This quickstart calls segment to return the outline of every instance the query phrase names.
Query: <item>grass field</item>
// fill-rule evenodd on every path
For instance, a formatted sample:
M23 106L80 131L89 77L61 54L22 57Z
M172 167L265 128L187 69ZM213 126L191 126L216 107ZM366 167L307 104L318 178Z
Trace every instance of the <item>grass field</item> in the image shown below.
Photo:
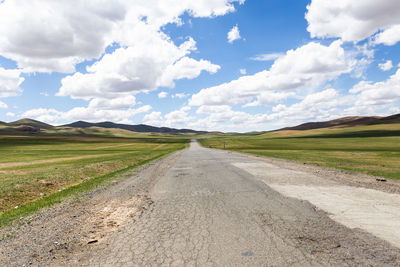
M280 131L254 135L239 134L231 135L217 135L199 139L199 141L203 146L222 149L225 140L227 149L264 156L280 158L330 167L395 179L400 179L400 124L390 124L386 125L362 126L343 128L338 128L297 131Z
M122 138L45 136L0 136L0 195L0 225L14 216L30 212L58 201L62 198L79 191L83 191L95 186L105 180L111 178L117 173L137 166L151 160L187 146L188 139L183 137L166 137L145 135L140 135L140 138Z

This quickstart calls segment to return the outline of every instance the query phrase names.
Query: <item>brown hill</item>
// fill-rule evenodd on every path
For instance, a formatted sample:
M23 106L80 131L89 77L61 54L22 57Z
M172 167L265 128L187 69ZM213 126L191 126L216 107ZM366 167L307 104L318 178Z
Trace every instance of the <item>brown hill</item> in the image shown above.
M323 128L334 127L346 127L357 126L368 125L385 124L400 123L400 113L395 115L387 116L388 117L370 116L371 117L353 116L345 117L333 120L322 122L312 122L301 124L297 126L292 127L288 127L280 129L277 131L284 130L307 130Z
M8 126L27 127L31 127L37 129L50 129L54 128L54 126L32 119L24 118L7 124Z

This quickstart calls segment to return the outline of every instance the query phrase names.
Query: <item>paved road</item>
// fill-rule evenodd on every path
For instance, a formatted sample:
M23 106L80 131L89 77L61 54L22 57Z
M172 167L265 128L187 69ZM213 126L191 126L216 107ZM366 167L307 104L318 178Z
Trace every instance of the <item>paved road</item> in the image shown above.
M132 265L145 266L315 266L400 265L400 253L398 249L366 232L358 229L350 229L330 219L328 215L306 201L286 197L271 189L266 183L237 166L241 164L252 164L261 162L256 159L229 152L203 148L193 141L190 148L181 153L151 190L151 199L155 202L136 219L122 227L109 239L106 247L94 253L88 260L87 264L91 266L128 266ZM275 170L274 177L279 178L280 173Z

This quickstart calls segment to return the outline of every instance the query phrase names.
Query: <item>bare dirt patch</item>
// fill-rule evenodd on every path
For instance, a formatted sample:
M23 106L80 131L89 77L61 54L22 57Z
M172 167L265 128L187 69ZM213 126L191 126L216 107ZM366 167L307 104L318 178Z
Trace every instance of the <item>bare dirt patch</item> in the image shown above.
M152 203L151 199L144 195L140 196L135 196L128 199L122 202L116 201L112 201L108 203L104 206L100 205L94 210L84 226L85 229L90 229L85 236L87 242L86 243L90 244L99 242L99 243L103 242L121 227L132 221L136 214Z

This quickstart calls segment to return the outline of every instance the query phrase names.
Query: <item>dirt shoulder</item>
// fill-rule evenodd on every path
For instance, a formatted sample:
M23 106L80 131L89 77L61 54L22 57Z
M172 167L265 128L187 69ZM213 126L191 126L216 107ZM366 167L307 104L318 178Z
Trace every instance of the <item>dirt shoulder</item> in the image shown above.
M233 165L248 172L262 181L274 190L287 197L307 201L318 208L325 211L331 219L351 229L361 229L390 243L394 246L400 248L400 232L398 225L400 218L400 198L398 181L386 180L382 178L363 175L310 165L306 165L282 160L258 158L258 162L234 162Z
M309 173L322 179L342 184L343 185L373 189L389 193L400 194L400 180L394 180L375 176L356 173L343 170L309 164L282 159L260 156L244 153L234 151L230 151L227 153L232 153L250 158L264 161L264 162L272 164L282 168Z
M142 211L148 209L152 202L149 196L149 190L183 151L178 151L164 158L150 163L124 174L125 178L110 186L99 188L93 192L64 201L61 205L49 208L35 215L28 217L22 225L7 227L0 230L0 234L3 238L0 242L0 266L41 266L78 265L93 252L106 246L108 238L121 227L127 223L141 216Z

